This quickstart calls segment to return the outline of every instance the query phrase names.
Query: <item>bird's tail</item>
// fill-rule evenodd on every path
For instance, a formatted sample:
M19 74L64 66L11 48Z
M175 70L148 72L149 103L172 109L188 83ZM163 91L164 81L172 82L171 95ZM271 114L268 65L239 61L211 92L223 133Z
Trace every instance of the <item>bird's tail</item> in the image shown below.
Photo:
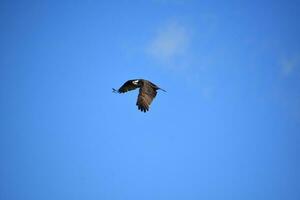
M158 89L161 90L165 92L167 92L167 91L161 88Z
M119 93L117 92L119 91L114 88L112 88L112 92L117 93Z

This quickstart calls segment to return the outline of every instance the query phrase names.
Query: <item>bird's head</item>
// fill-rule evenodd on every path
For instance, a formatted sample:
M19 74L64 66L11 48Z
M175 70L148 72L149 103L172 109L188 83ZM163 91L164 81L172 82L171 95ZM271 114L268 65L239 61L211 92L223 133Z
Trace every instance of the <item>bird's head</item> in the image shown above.
M135 85L138 85L139 84L139 80L135 80L131 82Z

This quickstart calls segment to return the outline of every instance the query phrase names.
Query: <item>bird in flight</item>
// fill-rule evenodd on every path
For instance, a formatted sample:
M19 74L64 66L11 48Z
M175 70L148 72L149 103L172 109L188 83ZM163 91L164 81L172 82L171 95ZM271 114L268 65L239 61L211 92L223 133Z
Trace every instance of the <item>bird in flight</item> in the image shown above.
M153 83L147 80L143 79L132 79L134 80L129 80L127 81L117 90L113 88L113 92L118 93L125 93L132 90L139 88L139 92L136 104L139 107L137 108L143 112L145 112L149 110L149 107L153 100L156 96L157 94L157 90L161 90L165 92L167 92Z

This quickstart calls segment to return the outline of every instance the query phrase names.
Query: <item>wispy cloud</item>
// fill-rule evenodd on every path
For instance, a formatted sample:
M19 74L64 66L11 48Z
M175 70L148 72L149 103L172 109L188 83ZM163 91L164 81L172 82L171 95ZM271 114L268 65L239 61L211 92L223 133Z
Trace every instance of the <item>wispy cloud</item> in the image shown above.
M187 58L190 41L190 35L186 27L176 22L171 22L160 28L151 40L147 46L146 51L152 58L168 67L171 63L175 68L180 66L173 64L177 61L184 60L186 64Z
M195 52L196 48L191 44L193 44L193 28L177 21L169 21L169 22L158 28L154 35L148 42L146 46L146 53L151 59L157 67L168 70L173 76L178 77L182 80L182 83L189 87L196 89L201 97L202 98L209 100L213 98L216 90L212 85L207 83L203 84L205 81L202 76L203 74L203 70L207 69L207 67L212 65L211 63L211 59L200 55L196 56L199 53Z
M283 75L288 76L294 72L295 70L295 69L300 67L300 54L297 55L292 57L286 57L282 59L280 63L282 68L282 71Z

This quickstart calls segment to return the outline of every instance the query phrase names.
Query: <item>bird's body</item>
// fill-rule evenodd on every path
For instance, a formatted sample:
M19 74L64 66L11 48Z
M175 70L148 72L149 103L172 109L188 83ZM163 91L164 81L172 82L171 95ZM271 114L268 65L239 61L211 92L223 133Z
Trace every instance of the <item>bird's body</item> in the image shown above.
M158 89L165 91L153 83L147 80L143 79L132 79L134 80L129 80L127 81L117 90L113 88L113 92L122 93L123 93L139 88L139 94L138 96L136 105L138 106L138 109L144 112L148 111L150 105L157 94L157 90L160 90Z

